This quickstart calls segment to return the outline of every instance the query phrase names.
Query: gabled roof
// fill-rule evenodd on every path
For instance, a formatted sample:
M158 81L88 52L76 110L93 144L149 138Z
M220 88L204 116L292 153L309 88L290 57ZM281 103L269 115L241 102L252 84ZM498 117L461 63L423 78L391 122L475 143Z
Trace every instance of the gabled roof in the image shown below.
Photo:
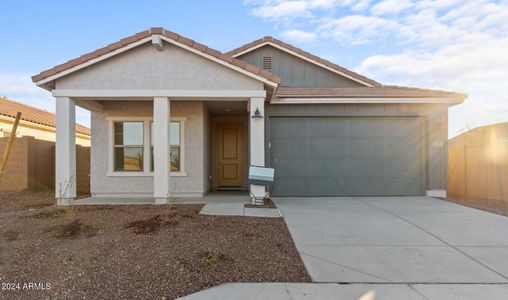
M448 98L460 100L467 98L467 94L446 91L416 88L410 87L390 86L369 87L354 87L332 88L306 88L284 87L280 87L277 89L276 96L280 98L326 98L330 97L337 98L422 98Z
M8 99L4 97L0 97L0 116L4 116L12 118L15 118L18 111L22 113L21 120L32 123L38 124L55 128L56 126L56 121L55 114L50 112L39 109L22 103ZM84 126L76 123L76 132L86 135L90 135L91 131L90 128Z
M94 62L95 60L100 61L101 57L110 57L115 51L119 53L122 48L126 48L135 43L144 41L148 42L152 36L160 36L174 42L178 45L182 45L185 47L189 47L206 57L211 57L219 60L234 68L239 68L251 76L265 79L270 82L275 86L280 82L280 78L272 74L233 57L229 55L225 54L173 32L165 30L164 28L157 27L148 29L150 30L143 31L114 43L81 56L42 72L32 77L32 80L39 85L44 83L43 81L76 67Z
M281 41L270 36L266 36L225 53L235 57L237 57L266 45L270 45L294 55L296 55L313 63L345 77L368 86L381 86L381 84L371 79L321 58L294 46Z

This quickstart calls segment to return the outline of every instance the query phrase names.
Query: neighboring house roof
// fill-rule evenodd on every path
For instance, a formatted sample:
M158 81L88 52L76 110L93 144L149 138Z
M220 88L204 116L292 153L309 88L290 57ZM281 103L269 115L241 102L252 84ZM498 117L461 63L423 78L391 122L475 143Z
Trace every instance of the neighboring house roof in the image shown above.
M309 60L313 63L318 65L322 65L331 69L343 76L347 77L368 86L381 86L381 84L371 79L326 60L287 43L281 41L270 36L266 36L225 53L235 57L237 57L266 45L270 45L290 53L299 55Z
M315 88L281 87L277 88L276 96L280 98L323 98L327 97L340 98L413 98L451 98L460 100L464 100L467 96L467 94L458 93L445 91L395 86L381 86L377 87L355 87L333 88Z
M508 142L508 121L503 123L499 123L488 125L483 126L471 129L449 140L449 146L459 146L479 144L490 144L500 142Z
M18 111L22 113L21 120L28 122L42 125L52 127L56 127L56 121L55 114L50 112L45 111L19 102L8 99L4 97L0 97L0 115L15 118ZM84 126L76 123L76 132L86 135L90 135L91 131L90 128Z
M173 32L158 27L148 29L150 30L143 31L102 48L96 50L42 72L32 77L32 80L38 84L42 84L42 81L58 74L76 67L97 60L97 63L101 57L110 55L119 50L140 41L144 40L153 36L161 36L178 43L196 50L202 54L215 58L231 66L239 68L254 76L258 76L276 84L280 83L281 79L269 72L265 71L233 57L225 54Z

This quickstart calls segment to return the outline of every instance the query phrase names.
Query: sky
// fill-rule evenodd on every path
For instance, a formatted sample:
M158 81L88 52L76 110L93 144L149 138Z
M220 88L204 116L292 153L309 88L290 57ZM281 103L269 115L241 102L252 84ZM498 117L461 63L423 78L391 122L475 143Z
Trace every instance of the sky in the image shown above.
M103 0L47 1L3 0L0 4L0 9L3 13L0 29L0 95L54 112L54 100L49 92L36 87L31 81L30 76L140 31L159 26L178 33L224 52L266 35L273 36L385 84L448 90L469 93L466 103L449 108L449 136L455 136L466 129L508 120L508 1L458 0L422 1L400 0L276 0L200 1L196 0L164 1ZM86 110L78 109L77 121L88 126L91 118Z

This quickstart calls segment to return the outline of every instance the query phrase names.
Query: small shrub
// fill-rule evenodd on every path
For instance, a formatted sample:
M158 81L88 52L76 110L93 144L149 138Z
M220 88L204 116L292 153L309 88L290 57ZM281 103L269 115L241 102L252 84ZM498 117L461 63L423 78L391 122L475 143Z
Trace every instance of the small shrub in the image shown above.
M138 235L143 234L148 234L152 235L159 231L162 225L162 219L160 215L157 215L149 219L133 221L123 226L125 227L123 228L132 229L132 232Z
M165 221L161 215L156 215L148 219L142 220L137 220L124 225L124 228L131 229L133 233L139 235L143 234L147 234L152 235L156 233L163 227L175 226L179 221L170 219Z
M99 229L93 226L84 224L79 220L75 220L65 224L53 226L48 229L47 232L53 232L53 236L58 239L74 239L80 236L92 237L96 235Z
M65 217L69 219L74 219L77 211L75 206L69 205L71 206L66 206L61 209L65 212L64 213Z
M200 262L202 267L209 267L213 266L222 261L226 260L226 256L223 254L221 253L207 252L203 254L203 255Z

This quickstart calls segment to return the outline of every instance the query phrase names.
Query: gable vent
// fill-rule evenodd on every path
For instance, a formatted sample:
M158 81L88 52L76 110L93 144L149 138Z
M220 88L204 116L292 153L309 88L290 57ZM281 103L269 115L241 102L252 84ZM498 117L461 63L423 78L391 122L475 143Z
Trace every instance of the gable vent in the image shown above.
M272 70L272 57L268 56L263 56L263 69L266 70Z

